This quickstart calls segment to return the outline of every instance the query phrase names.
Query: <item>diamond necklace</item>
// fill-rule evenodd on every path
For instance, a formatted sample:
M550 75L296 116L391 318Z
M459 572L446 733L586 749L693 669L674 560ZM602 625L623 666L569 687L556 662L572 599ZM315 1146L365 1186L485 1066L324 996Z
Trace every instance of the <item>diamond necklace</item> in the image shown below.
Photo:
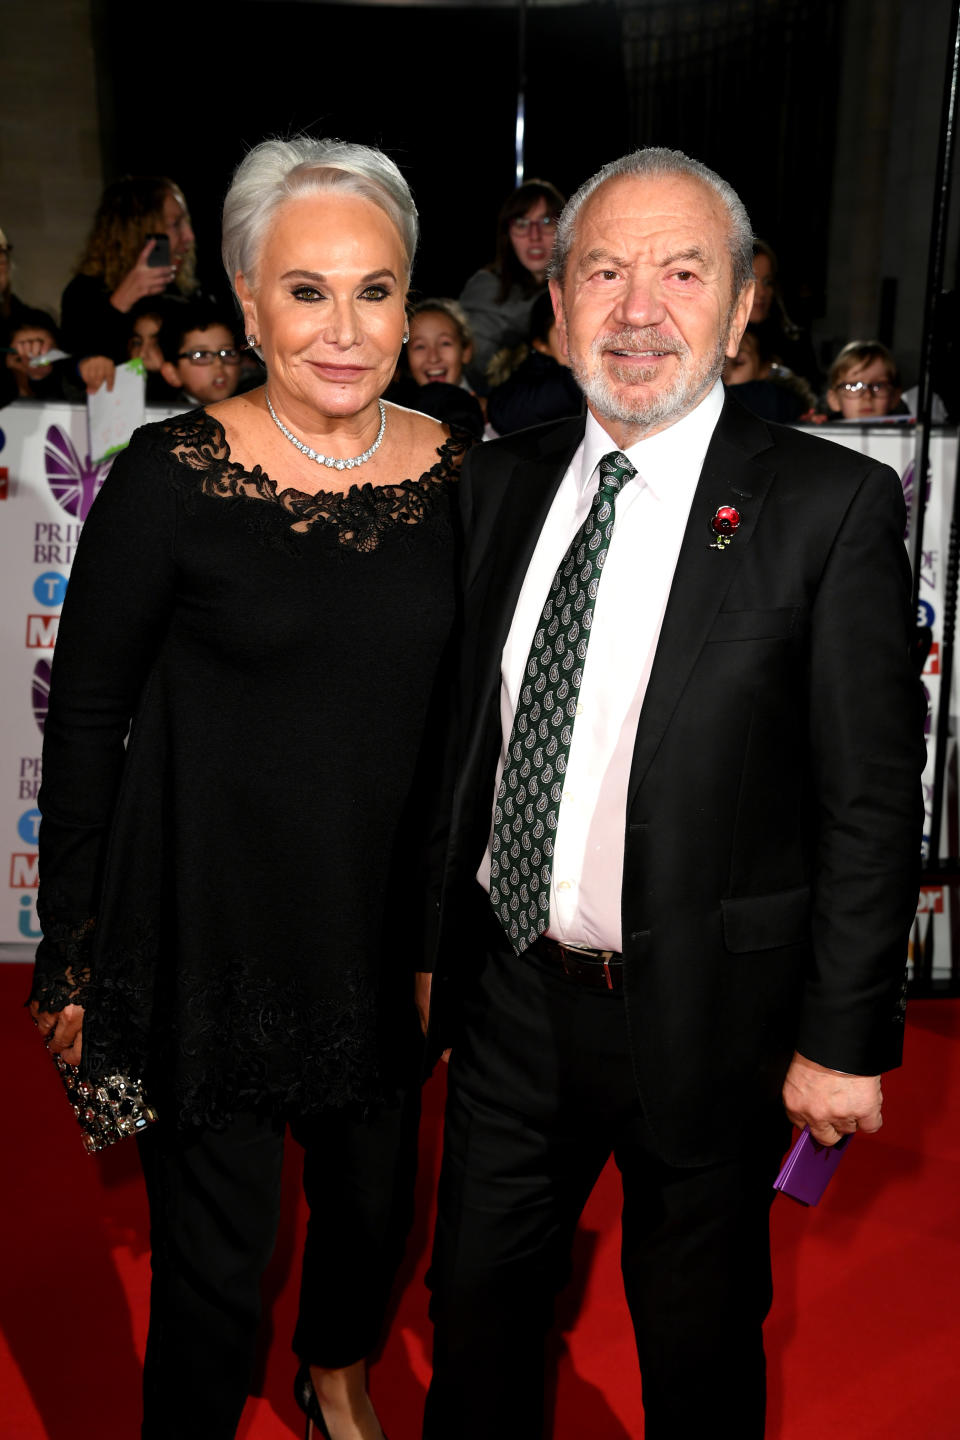
M270 401L268 393L265 391L266 404L273 421L284 436L308 458L328 468L333 468L338 470L351 469L361 465L370 459L380 446L384 436L386 424L386 410L382 401L378 400L380 415L380 424L377 436L369 448L359 455L351 458L340 458L324 456L308 446L296 436L281 422Z

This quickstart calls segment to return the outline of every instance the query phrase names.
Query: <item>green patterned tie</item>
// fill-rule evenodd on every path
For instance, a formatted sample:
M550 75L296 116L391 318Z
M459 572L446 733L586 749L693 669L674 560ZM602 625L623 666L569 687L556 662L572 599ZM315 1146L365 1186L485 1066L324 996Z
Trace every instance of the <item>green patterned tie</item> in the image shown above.
M624 453L615 450L599 461L600 483L587 518L574 537L553 579L527 660L494 811L490 873L490 901L515 952L520 954L548 928L554 837L599 582L614 526L616 497L624 483L637 472Z

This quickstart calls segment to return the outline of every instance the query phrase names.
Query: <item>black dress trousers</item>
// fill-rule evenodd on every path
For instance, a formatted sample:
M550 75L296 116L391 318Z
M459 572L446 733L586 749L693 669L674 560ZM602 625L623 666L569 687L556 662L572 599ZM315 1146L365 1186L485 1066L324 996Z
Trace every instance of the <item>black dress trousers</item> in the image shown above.
M241 1111L223 1131L179 1132L161 1122L138 1141L150 1205L152 1264L150 1323L144 1372L144 1440L232 1440L248 1394L260 1312L260 1280L273 1248L279 1216L284 1125L275 1119ZM303 1186L309 1209L298 1319L292 1347L299 1358L328 1369L347 1366L374 1350L411 1217L420 1091L413 1089L393 1104L371 1109L369 1113L331 1111L315 1118L291 1120L291 1132L304 1148Z
M760 1440L764 1432L765 1382L762 1323L771 1301L768 1219L773 1179L790 1134L787 1121L775 1122L750 1153L722 1164L690 1169L669 1167L656 1157L639 1102L631 1064L622 994L583 988L535 956L516 957L492 921L496 936L465 1005L463 1029L451 1059L438 1222L430 1277L435 1335L434 1377L426 1408L424 1440L532 1440L542 1434L544 1349L556 1295L568 1277L574 1232L585 1202L611 1152L623 1178L622 1269L642 1374L647 1440L698 1440L722 1427L742 1440Z

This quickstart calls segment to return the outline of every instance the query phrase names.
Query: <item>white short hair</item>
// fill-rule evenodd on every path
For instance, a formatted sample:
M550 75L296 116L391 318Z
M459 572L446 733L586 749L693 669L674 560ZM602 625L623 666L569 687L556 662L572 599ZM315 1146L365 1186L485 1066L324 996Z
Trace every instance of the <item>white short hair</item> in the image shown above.
M402 240L409 279L418 237L418 217L410 189L393 160L377 149L334 139L318 140L302 135L287 140L269 139L252 148L237 167L224 202L222 222L222 258L231 286L239 272L252 284L263 242L276 210L289 199L336 188L372 201L391 219Z
M750 220L742 201L730 185L706 165L687 156L682 151L661 147L647 147L610 162L581 185L565 206L559 221L553 255L548 273L551 278L563 285L579 213L587 199L602 185L608 181L626 177L653 178L681 176L699 181L716 195L725 209L729 223L728 246L732 264L734 293L737 297L753 276L753 236Z

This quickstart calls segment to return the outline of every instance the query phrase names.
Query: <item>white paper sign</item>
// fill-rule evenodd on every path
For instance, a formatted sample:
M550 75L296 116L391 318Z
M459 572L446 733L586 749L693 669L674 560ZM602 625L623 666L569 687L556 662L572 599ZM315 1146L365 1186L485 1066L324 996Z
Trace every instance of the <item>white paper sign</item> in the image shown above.
M145 367L139 357L117 366L112 390L108 390L105 382L87 401L89 432L89 456L94 457L95 463L109 459L128 445L134 430L145 422Z

